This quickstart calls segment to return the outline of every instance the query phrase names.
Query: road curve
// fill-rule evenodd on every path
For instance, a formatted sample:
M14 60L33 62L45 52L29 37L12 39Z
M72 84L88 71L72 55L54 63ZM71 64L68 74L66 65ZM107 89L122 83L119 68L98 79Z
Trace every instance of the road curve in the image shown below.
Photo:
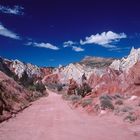
M92 117L78 111L74 110L69 106L67 102L62 100L61 96L54 93L50 92L48 97L41 98L40 100L34 102L33 105L26 109L15 117L6 122L1 123L0 126L0 140L128 140L128 139L132 140L136 140L140 139L140 137L138 136L124 125L119 124L121 123L116 123L112 120L105 120L105 118L99 117Z

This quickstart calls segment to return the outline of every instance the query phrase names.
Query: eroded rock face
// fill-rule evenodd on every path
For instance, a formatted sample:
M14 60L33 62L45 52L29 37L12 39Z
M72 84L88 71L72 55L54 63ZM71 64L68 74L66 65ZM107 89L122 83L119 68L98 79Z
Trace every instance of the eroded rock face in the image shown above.
M7 65L9 63L6 64L3 58L0 58L0 71L1 71L8 75L9 76L15 75L14 74Z
M78 84L82 84L82 77L84 73L86 77L89 78L89 77L92 73L92 69L87 67L84 65L82 65L77 63L75 64L70 64L67 66L59 69L59 72L58 72L60 80L62 83L69 83L70 78L71 79L75 80Z
M28 64L22 62L18 60L11 60L0 58L0 70L9 76L13 78L17 81L24 86L27 81L27 85L32 82L32 83L41 82L41 81L44 77L53 73L53 68L47 67L49 68L45 67L39 67L35 65L33 65L29 63L26 63Z
M122 92L118 85L119 85L120 81L119 76L120 78L121 73L120 75L119 71L116 71L109 68L105 69L103 73L101 74L103 75L98 75L95 73L93 73L90 77L88 81L89 85L93 88L92 92L97 94L98 96L98 94L107 93L112 94L118 92Z
M84 74L86 78L89 79L89 77L90 77L92 73L96 73L96 74L101 76L104 72L104 69L108 67L113 61L115 59L107 58L109 59L98 57L93 57L87 56L89 57L86 57L81 61L78 63L72 63L68 65L65 67L61 67L57 72L59 76L61 82L64 83L69 83L69 80L72 79L76 81L77 83L77 84L81 85L82 83L82 77Z
M14 113L15 113L23 109L29 105L29 102L31 98L30 98L32 93L28 91L21 86L16 83L12 78L10 78L2 72L0 70L0 122L9 117Z
M122 71L128 72L130 68L134 66L136 63L140 61L140 48L138 49L136 49L132 48L130 53L127 58L123 58L120 60L115 60L110 66L110 68L117 70Z
M140 78L139 74L140 70L140 63L138 58L136 62L135 59L133 63L129 62L126 63L128 64L132 64L127 67L125 68L127 69L116 70L112 68L108 68L104 70L104 73L100 76L99 76L95 73L93 73L90 77L88 81L90 85L93 89L93 92L100 94L107 93L111 94L116 93L120 93L124 94L135 95L140 96L139 91L140 93ZM126 58L127 62L130 58ZM130 57L130 56L131 55L127 56ZM119 67L122 68L122 66ZM131 52L132 54L132 51ZM132 58L132 55L131 56Z
M59 78L58 74L48 74L50 75L46 75L42 80L42 83L46 85L53 84L55 84L59 82Z
M13 70L16 75L20 78L21 78L24 72L26 72L29 78L30 77L31 77L35 75L36 77L40 77L41 75L41 73L40 68L35 65L33 65L29 63L25 64L22 62L18 60L14 60L14 62L13 60L10 67L12 71Z

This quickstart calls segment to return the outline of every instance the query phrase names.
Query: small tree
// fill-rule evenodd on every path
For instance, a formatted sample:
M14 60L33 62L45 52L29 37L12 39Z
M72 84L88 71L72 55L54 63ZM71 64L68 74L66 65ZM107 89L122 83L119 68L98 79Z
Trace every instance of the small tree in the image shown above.
M37 83L33 86L35 86L36 91L43 92L46 90L45 85L42 84L44 83L39 82L41 83Z

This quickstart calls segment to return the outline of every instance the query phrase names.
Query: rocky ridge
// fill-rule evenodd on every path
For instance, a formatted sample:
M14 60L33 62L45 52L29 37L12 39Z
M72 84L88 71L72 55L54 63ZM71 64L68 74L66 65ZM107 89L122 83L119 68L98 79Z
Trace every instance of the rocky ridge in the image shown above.
M140 61L140 48L138 49L134 49L134 46L131 50L130 54L125 58L123 58L120 60L115 60L110 66L110 68L120 71L123 71L128 72L130 68L134 66L136 63Z

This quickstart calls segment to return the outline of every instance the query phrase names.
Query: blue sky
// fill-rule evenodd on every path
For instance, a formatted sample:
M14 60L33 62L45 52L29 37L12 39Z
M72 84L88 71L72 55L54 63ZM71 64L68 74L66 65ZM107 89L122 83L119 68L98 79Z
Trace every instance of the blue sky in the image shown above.
M127 1L117 0L76 0L58 0L19 0L5 0L0 2L0 56L11 59L18 59L25 62L29 62L41 66L57 66L60 64L65 65L71 62L79 61L86 56L94 56L107 57L120 58L129 54L130 50L133 46L137 49L140 45L140 5L138 0L131 0Z

